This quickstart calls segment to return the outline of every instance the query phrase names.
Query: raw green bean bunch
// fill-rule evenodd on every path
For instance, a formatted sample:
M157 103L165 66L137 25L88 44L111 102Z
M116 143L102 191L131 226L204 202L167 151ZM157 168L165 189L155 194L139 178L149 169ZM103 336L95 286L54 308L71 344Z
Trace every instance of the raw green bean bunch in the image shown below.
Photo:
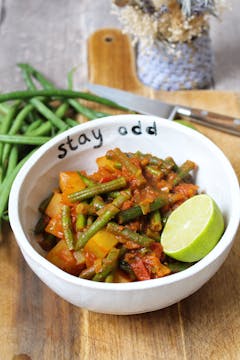
M94 110L80 102L80 99L86 100L114 108L123 109L112 101L84 92L72 91L72 71L68 75L68 89L64 90L56 88L45 76L28 64L19 64L27 90L11 92L11 93L0 94L0 234L1 232L1 222L3 219L8 221L8 198L12 184L19 170L35 150L55 135L69 128L79 124L76 118L78 114L82 114L82 121L90 120L106 116L111 114Z

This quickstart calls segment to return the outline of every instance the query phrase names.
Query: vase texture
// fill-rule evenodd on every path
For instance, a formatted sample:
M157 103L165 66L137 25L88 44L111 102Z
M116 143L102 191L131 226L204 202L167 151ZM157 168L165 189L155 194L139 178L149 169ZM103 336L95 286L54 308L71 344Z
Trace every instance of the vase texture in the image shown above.
M146 85L158 90L171 91L209 88L213 83L213 57L210 38L208 32L206 32L189 42L171 44L161 41L155 41L151 47L147 48L143 43L139 42L136 49L136 61L137 73L140 81Z

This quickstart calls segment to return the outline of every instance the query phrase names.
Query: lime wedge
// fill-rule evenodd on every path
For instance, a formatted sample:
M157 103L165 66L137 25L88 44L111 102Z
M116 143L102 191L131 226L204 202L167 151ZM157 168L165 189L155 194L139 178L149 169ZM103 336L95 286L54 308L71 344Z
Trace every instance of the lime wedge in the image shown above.
M170 214L161 236L161 242L164 252L169 256L175 259L186 262L194 262L199 260L208 254L212 250L219 240L224 230L224 223L223 216L217 204L210 196L203 194L192 197L186 201Z

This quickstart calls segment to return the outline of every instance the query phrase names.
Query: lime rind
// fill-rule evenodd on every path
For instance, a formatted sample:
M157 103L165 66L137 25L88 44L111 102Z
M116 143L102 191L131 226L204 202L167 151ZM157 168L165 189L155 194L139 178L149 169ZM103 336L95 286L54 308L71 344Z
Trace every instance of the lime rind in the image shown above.
M203 194L197 195L180 205L169 217L162 234L161 241L164 252L169 256L177 260L185 262L195 262L206 256L216 245L220 238L224 230L224 220L221 212L217 204L210 196Z

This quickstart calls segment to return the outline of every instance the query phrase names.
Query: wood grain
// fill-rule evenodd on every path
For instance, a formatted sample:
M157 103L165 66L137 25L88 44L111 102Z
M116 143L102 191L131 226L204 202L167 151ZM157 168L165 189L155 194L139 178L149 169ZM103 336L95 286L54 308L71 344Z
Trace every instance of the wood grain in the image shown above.
M239 268L240 248L240 233L238 233L234 246L226 262L213 278L195 294L177 304L155 312L131 316L114 316L99 314L75 307L62 300L45 286L40 281L27 266L16 244L9 227L4 226L4 241L0 247L0 286L1 290L0 303L0 346L1 350L0 359L36 360L40 359L89 360L134 360L138 358L145 360L197 360L201 359L222 360L236 360L240 358L240 272ZM134 74L134 55L127 38L118 32L107 29L93 35L89 41L89 72L91 81L121 88L172 102L200 107L233 115L240 116L239 94L209 91L170 93L155 92L140 85ZM205 134L221 147L232 163L240 179L239 138L204 128L197 127ZM106 41L106 37L111 35L114 41ZM121 48L121 54L118 50L118 43ZM123 60L120 56L124 53Z

